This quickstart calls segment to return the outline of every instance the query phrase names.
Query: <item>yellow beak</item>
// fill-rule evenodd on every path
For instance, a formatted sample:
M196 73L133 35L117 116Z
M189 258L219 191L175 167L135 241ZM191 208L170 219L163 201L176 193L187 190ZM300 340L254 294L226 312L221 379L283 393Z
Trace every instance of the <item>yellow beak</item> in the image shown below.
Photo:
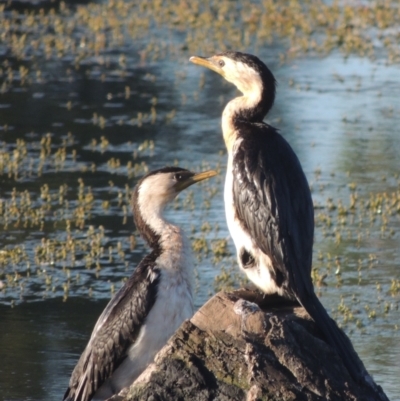
M210 69L225 77L224 71L214 62L213 57L207 58L197 56L193 56L188 60L193 63Z
M177 183L176 187L178 191L181 191L186 188L196 183L201 181L212 177L217 175L217 172L213 170L209 170L204 172L194 174L193 176L189 177L185 180L178 183Z

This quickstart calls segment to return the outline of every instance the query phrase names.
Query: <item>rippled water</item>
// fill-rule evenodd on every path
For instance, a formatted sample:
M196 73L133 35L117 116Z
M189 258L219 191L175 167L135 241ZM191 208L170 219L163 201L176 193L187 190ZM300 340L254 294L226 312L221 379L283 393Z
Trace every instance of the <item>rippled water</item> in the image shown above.
M0 95L0 165L1 203L0 226L0 279L3 288L0 292L0 386L3 400L59 400L66 388L70 373L87 340L96 319L114 290L118 288L147 250L135 232L129 207L129 194L138 178L147 170L174 163L197 170L213 167L221 170L220 176L183 193L168 213L169 217L186 229L197 247L196 307L200 307L217 289L228 284L237 286L242 279L236 269L233 246L226 227L222 199L225 152L220 130L220 116L226 102L235 95L235 90L218 76L188 63L188 55L142 63L135 49L126 49L126 64L122 65L119 56L110 54L107 62L92 60L75 70L68 61L30 60L27 65L39 64L41 77L23 85L16 79L9 89ZM277 101L267 121L279 128L298 154L312 188L317 223L314 252L314 265L317 279L326 274L325 284L317 287L323 303L349 334L366 366L391 399L399 399L400 353L399 271L400 205L394 199L399 196L399 136L400 111L398 96L400 88L399 67L352 57L345 60L337 54L321 59L300 59L281 66L277 61L280 49L267 46L256 51L275 73L278 83ZM16 70L19 62L10 58Z

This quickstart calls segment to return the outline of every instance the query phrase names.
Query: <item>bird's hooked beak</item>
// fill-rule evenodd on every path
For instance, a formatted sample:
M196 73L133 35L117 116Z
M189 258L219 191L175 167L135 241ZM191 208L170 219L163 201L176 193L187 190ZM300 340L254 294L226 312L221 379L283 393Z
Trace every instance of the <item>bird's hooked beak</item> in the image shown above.
M198 56L193 56L188 60L195 64L206 67L216 72L225 78L225 74L224 70L220 67L218 65L214 57L206 58Z
M189 176L185 179L180 181L176 184L176 190L181 191L194 184L201 181L212 177L217 175L217 172L213 170L209 170L204 172L198 173L194 173L193 175Z

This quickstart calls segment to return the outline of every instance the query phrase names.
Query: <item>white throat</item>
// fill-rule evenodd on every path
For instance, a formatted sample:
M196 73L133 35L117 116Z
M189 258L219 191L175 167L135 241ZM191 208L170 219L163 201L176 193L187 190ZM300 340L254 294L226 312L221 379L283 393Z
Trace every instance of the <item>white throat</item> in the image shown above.
M261 100L261 95L262 95L260 90L255 90L249 92L245 95L232 99L226 106L223 112L222 117L222 125L223 137L229 153L233 146L236 136L234 122L236 118L240 119L240 115L247 110L251 110L259 104Z

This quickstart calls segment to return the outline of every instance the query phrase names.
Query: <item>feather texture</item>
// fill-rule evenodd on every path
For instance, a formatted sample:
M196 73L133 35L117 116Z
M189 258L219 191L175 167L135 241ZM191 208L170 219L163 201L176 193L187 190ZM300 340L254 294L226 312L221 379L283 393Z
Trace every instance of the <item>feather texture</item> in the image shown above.
M300 294L313 292L310 277L311 272L314 222L314 217L311 197L307 181L296 155L283 137L272 127L266 124L251 124L240 121L237 128L240 133L240 145L233 153L232 173L234 177L232 190L234 206L236 216L244 230L248 232L254 243L272 262L272 276L287 297L294 298Z
M155 261L157 254L151 253L142 260L126 283L109 303L97 321L93 333L85 350L82 354L72 374L69 385L64 397L64 401L89 401L96 392L106 381L124 360L127 356L129 348L136 340L148 313L156 301L157 286L159 281L160 271L156 268Z

